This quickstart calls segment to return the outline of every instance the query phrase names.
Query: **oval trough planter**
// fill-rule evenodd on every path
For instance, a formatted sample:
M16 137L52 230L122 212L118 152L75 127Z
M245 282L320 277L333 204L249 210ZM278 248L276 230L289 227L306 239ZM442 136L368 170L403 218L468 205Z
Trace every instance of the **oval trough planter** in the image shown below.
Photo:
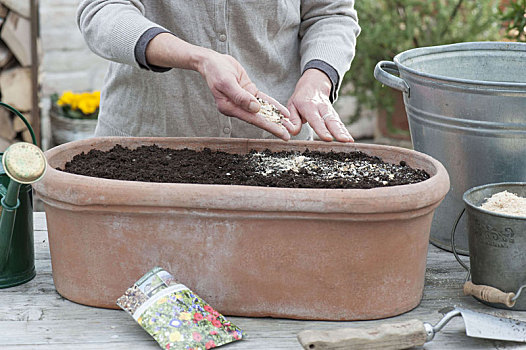
M314 142L207 138L112 138L87 139L58 146L46 152L50 167L44 179L34 186L44 203L47 219L54 281L58 293L73 301L97 307L116 308L116 299L142 275L154 266L161 266L220 311L226 315L283 317L303 319L350 320L383 318L403 313L417 306L422 298L429 234L433 212L449 190L449 179L445 168L430 156L410 150L389 146ZM374 189L292 189L229 185L175 184L134 182L85 177L55 170L77 154L93 149L108 150L117 144L133 148L144 145L201 150L207 148L246 154L250 149L344 151L359 150L391 162L406 161L411 167L425 169L432 176L427 180L416 184Z

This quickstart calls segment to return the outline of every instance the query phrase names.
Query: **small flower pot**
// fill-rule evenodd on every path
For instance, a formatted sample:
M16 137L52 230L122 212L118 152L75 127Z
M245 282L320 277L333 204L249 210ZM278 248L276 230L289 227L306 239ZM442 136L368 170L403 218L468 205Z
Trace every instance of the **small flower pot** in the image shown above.
M93 137L97 123L97 119L87 119L71 118L63 115L63 113L53 104L49 112L51 127L52 139L54 144L57 145L69 142Z
M61 145L46 152L50 167L44 179L34 186L45 204L55 287L61 295L77 303L116 309L116 300L135 281L154 266L163 267L223 314L231 315L331 320L376 319L400 314L416 307L422 298L429 234L433 212L449 190L449 178L443 166L431 157L411 150L387 146L293 141L199 138L94 138ZM252 149L342 151L359 150L391 162L405 161L410 167L423 169L431 175L429 179L416 184L372 189L292 189L229 185L145 183L93 178L56 171L75 155L93 149L108 150L117 144L132 148L144 145L201 150L206 147L229 152L245 153Z

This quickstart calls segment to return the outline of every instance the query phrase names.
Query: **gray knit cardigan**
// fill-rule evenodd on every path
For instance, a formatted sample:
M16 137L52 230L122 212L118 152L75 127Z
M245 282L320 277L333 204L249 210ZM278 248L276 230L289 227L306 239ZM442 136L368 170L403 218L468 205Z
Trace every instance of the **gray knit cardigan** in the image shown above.
M99 121L96 132L97 136L190 136L267 138L272 137L269 133L235 118L226 117L217 111L213 97L204 80L198 72L176 69L161 73L141 69L135 57L135 47L140 37L150 28L159 27L171 32L187 42L233 56L239 61L258 88L286 105L307 63L313 60L321 60L334 67L341 79L350 66L355 50L356 38L360 30L353 0L337 1L320 0L81 0L77 15L78 25L89 47L97 54L111 61L102 91ZM312 134L311 128L303 127L298 139L309 139Z

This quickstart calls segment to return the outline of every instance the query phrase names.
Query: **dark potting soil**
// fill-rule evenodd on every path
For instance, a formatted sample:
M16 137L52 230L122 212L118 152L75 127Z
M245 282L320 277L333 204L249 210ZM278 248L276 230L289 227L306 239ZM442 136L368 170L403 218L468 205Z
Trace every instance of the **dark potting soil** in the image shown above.
M273 187L302 188L358 188L362 189L409 184L426 180L430 177L425 171L411 168L403 161L398 164L385 163L380 158L369 156L362 152L320 152L316 151L294 152L259 152L253 151L245 155L232 154L208 149L201 151L168 149L155 146L142 146L133 150L117 145L113 149L106 151L93 150L77 155L60 170L75 174L110 179L151 182L243 185Z

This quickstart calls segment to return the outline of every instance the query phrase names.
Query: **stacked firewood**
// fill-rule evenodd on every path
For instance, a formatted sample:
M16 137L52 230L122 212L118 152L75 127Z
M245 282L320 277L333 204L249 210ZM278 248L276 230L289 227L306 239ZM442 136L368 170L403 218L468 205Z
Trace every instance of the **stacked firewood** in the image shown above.
M31 124L32 94L31 64L32 66L31 42L30 0L0 0L0 101L8 104L19 110ZM22 120L4 108L0 108L0 153L12 142L22 141L31 142L30 134Z

